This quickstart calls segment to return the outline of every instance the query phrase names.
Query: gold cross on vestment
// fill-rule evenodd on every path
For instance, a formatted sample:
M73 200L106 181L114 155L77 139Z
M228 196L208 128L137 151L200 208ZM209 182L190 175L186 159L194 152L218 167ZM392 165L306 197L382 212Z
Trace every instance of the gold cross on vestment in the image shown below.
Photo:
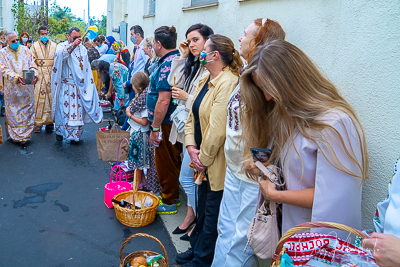
M83 70L83 66L82 61L83 63L83 58L84 57L81 56L77 57L77 58L80 63L79 65L80 65L81 70Z

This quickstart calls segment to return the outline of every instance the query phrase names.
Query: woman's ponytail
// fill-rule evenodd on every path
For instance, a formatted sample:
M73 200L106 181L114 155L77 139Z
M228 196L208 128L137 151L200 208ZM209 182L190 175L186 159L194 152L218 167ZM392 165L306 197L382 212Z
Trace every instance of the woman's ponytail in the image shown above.
M234 44L231 39L225 36L218 34L214 34L209 37L211 41L210 45L211 51L218 51L220 55L221 59L231 70L235 75L239 75L242 64L243 64L238 51L234 48Z
M229 66L232 72L233 73L238 76L239 76L241 68L243 63L240 56L239 52L235 49L233 53L233 59L230 65Z

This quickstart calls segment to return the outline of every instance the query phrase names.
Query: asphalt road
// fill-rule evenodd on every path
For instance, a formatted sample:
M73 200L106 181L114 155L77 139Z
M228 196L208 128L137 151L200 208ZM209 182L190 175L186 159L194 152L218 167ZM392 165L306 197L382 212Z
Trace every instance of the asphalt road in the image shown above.
M126 238L135 233L145 233L155 236L164 244L172 267L177 253L159 216L151 225L140 228L131 228L123 225L116 219L114 210L106 208L103 202L104 196L104 184L109 181L110 163L98 160L95 133L99 126L95 124L87 124L85 128L84 136L80 143L71 145L68 141L59 142L55 141L55 133L46 133L43 128L42 132L33 134L31 143L26 151L9 140L0 145L0 266L43 267L91 266L95 267L110 266L119 266L120 262L119 258L121 245ZM140 250L162 251L156 242L147 238L139 237L133 239L126 247L124 254ZM4 117L0 117L1 122L5 140Z

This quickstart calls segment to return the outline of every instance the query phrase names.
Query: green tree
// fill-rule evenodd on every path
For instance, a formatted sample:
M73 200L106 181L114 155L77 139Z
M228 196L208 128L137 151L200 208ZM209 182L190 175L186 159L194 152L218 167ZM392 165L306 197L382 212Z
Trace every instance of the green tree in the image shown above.
M105 36L107 32L107 16L102 15L102 19L97 21L96 25L97 25L99 32L98 30L98 34L101 34Z
M84 31L85 33L86 27L87 26L85 22L81 20L75 20L71 23L71 27L76 27L80 29L83 36Z
M67 18L64 18L58 21L53 17L49 17L49 24L48 24L50 35L53 36L59 34L66 33L71 26L71 25Z
M58 21L62 20L62 19L66 18L70 23L76 19L76 18L72 13L71 8L67 7L62 8L55 2L54 2L50 11L50 16Z
M23 1L19 0L15 0L11 10L13 14L14 18L16 22L14 28L19 34L23 32L27 32L35 41L37 38L37 31L41 24L45 15L44 12L47 11L43 6L32 6L25 5Z

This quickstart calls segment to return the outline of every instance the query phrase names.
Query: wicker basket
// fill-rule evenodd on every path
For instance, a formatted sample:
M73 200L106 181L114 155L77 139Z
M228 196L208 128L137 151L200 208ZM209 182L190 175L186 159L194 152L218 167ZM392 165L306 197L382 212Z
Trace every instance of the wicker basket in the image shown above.
M167 253L164 246L163 245L158 239L150 235L142 233L138 233L132 235L125 240L122 245L120 251L120 260L121 262L120 267L126 267L126 264L131 262L133 258L147 254L147 256L152 256L160 254L155 252L144 250L133 252L129 254L124 258L123 253L125 246L129 241L135 237L146 237L154 240L159 244L163 251L163 258L160 259L156 262L158 263L160 267L168 267L168 258Z
M132 209L128 209L124 208L113 202L113 204L117 219L123 224L130 227L142 227L151 224L155 219L156 214L159 203L159 198L155 195L151 193L142 191L137 191L137 171L135 171L134 180L134 185L132 191L128 191L115 195L114 199L121 201L122 199L126 199L131 196L135 196L136 195L139 199L143 199L147 196L153 200L153 204L151 207L142 209L135 209L135 205L132 205Z
M325 222L307 222L294 227L290 229L282 236L277 245L276 250L273 257L271 265L273 267L281 267L281 257L285 252L284 243L293 235L300 231L306 230L312 228L328 228L340 230L348 232L360 237L363 239L368 237L367 235L360 231L351 227L341 224L337 223Z

